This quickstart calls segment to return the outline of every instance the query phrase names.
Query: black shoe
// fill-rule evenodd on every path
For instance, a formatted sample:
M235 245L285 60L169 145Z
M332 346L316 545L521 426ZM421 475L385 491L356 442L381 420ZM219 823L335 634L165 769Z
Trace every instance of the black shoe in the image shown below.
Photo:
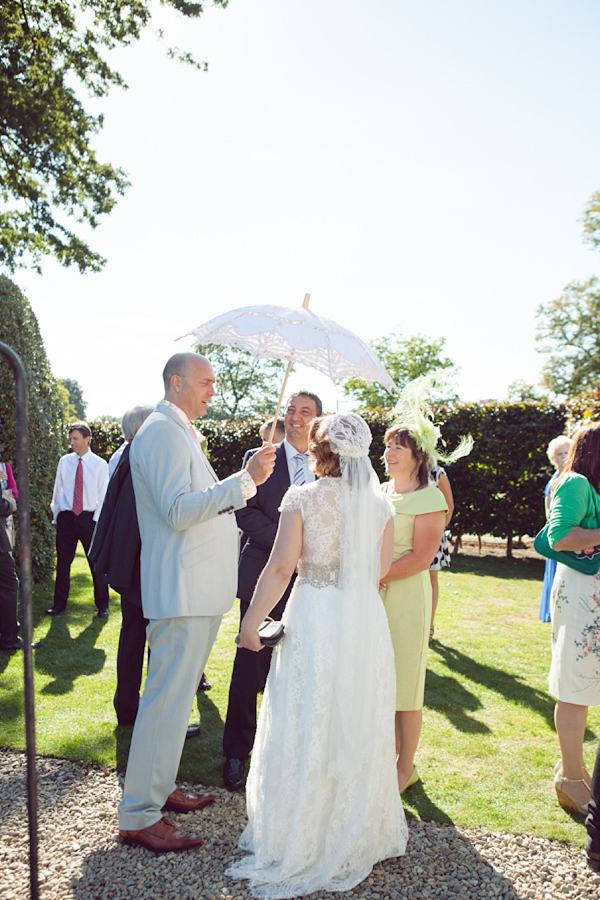
M46 610L44 614L52 616L57 616L61 615L64 611L64 609L58 609L54 607L51 608Z
M97 615L98 618L108 618L109 616L109 610L108 608L105 608L98 610Z
M0 643L0 650L8 652L24 648L25 644L22 638L18 637L14 639L15 640ZM42 641L31 643L32 649L36 649L42 645Z
M241 759L227 757L223 767L223 779L225 787L231 791L236 791L243 787L245 782L245 760Z
M202 674L198 688L199 691L208 691L212 689L212 685L207 679L205 673Z
M594 833L594 839L588 837L586 850L587 858L587 862L590 868L596 872L600 872L600 847L596 839L596 833Z
M200 725L188 725L186 733L186 740L195 738L200 735Z

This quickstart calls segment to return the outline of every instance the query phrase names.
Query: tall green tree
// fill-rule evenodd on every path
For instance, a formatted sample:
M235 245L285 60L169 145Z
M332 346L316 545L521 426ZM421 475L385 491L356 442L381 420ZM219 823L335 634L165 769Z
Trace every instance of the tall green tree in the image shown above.
M222 345L210 344L196 345L196 351L209 359L215 371L216 381L216 395L210 403L206 418L219 420L228 419L242 419L256 417L268 417L274 415L286 369L286 363L278 359L256 359L247 351Z
M0 339L18 354L24 366L27 383L31 535L33 576L36 581L47 578L53 573L55 532L52 526L50 506L57 463L65 448L60 397L57 383L52 374L36 318L26 297L14 283L4 276L0 276ZM16 402L13 372L2 357L0 361L0 441L2 445L2 459L10 462L14 469L17 487L21 477L16 458Z
M583 283L573 282L567 286L560 297L538 308L537 314L538 326L536 336L539 351L550 355L542 371L544 385L555 394L572 397L582 391L592 389L600 380L600 281L595 276Z
M0 7L0 263L13 272L17 266L33 265L39 272L42 257L53 256L64 266L77 265L81 272L100 270L106 261L75 232L78 222L96 228L100 217L109 213L129 183L123 170L97 158L92 139L103 127L103 116L86 109L85 98L104 98L112 87L127 88L122 76L107 63L107 53L116 47L128 45L139 39L152 17L152 0L2 0ZM203 3L184 0L160 0L162 4L189 18L197 18L203 12ZM189 54L170 47L168 54L204 70L207 66L196 62ZM212 0L216 5L227 6L227 0Z
M405 338L395 330L383 337L371 341L370 345L400 390L412 379L435 370L444 369L450 378L457 370L450 358L441 356L445 343L445 338L432 339L419 335ZM392 406L398 399L397 393L389 391L378 383L369 383L358 377L351 377L340 381L344 394L353 398L358 408L367 409Z
M596 247L600 247L600 190L591 196L584 210L582 221L583 223L584 241L591 244Z
M74 379L69 378L59 379L59 383L67 390L70 404L74 411L75 417L80 420L85 420L86 415L87 403L83 397L83 387Z
M509 384L507 390L507 402L513 404L527 402L534 402L536 403L548 401L548 395L544 393L535 385L528 383L521 379L517 379Z

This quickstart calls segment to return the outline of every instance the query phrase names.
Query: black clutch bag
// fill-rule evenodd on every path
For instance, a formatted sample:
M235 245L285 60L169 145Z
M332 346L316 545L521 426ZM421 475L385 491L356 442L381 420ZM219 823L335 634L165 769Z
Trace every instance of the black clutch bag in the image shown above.
M275 647L283 638L285 629L283 623L267 617L261 624L258 629L260 640L263 645L269 647ZM235 638L236 644L239 644L239 633Z

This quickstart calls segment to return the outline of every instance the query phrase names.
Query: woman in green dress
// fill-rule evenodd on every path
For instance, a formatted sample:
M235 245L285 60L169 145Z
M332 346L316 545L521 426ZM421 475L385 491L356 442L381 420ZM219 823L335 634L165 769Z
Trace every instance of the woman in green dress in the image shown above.
M569 812L585 815L590 798L590 776L585 766L583 754L583 745L589 705L600 705L600 574L586 575L557 562L551 597L552 639L552 660L549 677L549 691L556 698L555 723L562 756L555 768L555 785L559 804ZM548 539L556 551L597 552L600 538L600 423L594 423L581 429L575 434L563 472L556 483L550 512Z
M394 651L397 678L395 719L398 785L401 793L419 779L413 760L418 746L422 724L426 662L431 616L432 595L429 568L439 547L443 535L448 508L443 493L436 487L428 484L428 455L413 436L415 430L397 425L386 431L384 459L391 480L383 487L395 507L394 532L394 561L380 584L382 597L388 618Z

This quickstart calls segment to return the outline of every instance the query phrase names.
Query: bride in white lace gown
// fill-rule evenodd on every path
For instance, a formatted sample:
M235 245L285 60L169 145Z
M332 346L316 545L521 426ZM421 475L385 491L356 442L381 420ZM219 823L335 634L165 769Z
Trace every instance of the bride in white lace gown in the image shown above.
M279 529L273 550L241 627L240 646L260 651L257 627L278 601L297 565L298 577L284 615L285 637L274 652L262 705L247 784L248 824L238 844L250 854L232 865L225 874L237 879L249 879L252 896L263 898L293 898L320 890L349 891L369 875L375 862L404 854L408 833L397 784L393 722L395 707L395 667L387 618L377 589L380 573L386 573L392 559L393 509L381 491L367 455L372 435L362 417L351 413L314 420L309 443L319 481L289 489L282 502Z

